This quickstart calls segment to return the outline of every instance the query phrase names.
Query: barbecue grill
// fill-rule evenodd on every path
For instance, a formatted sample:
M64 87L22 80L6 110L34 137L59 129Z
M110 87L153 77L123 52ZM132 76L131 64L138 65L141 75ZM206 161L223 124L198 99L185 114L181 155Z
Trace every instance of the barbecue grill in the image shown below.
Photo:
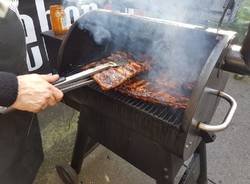
M202 27L155 19L101 11L93 11L83 16L74 23L70 30L64 38L55 37L49 33L43 33L50 59L55 61L55 49L60 47L57 61L53 64L61 76L69 76L79 72L80 67L107 56L117 51L124 51L132 53L136 58L146 54L155 54L155 41L161 37L163 41L157 42L160 46L156 53L165 53L170 56L167 61L160 57L158 61L163 62L169 62L181 59L194 69L189 71L196 76L196 84L191 93L187 109L177 109L169 106L150 103L124 95L116 91L104 92L94 83L66 94L65 102L81 112L79 121L77 138L71 165L79 174L85 153L96 143L102 144L153 178L160 184L175 183L177 175L185 161L193 156L192 161L179 183L207 183L206 164L206 151L205 144L215 140L215 132L224 130L229 125L237 106L236 101L229 95L223 92L229 75L225 70L236 71L243 68L246 74L250 71L239 57L232 57L227 53L233 54L230 44L234 36L233 32L215 32L207 30ZM230 104L230 108L223 122L216 125L210 123L220 99L226 100ZM186 57L179 57L175 54L184 52ZM171 48L177 48L177 52L172 52ZM195 44L198 40L199 45Z

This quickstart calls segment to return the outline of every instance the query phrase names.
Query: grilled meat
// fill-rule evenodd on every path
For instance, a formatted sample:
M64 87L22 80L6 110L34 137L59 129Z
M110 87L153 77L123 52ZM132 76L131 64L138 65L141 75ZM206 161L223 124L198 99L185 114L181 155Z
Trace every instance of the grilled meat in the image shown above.
M182 83L182 88L187 91L192 91L195 86L197 82L198 81L195 81L191 82L187 82L183 84Z
M123 52L116 52L110 56L99 61L87 65L82 69L86 69L100 65L111 61L126 60L128 64L115 68L111 68L100 73L94 75L93 78L104 91L107 91L113 89L126 95L145 101L150 103L161 104L173 107L179 109L186 109L188 104L189 99L189 95L191 91L195 84L194 82L184 84L180 84L174 81L169 77L167 77L167 74L164 69L161 73L161 67L160 69L153 65L152 58L144 57L143 62L140 62L132 57L130 54ZM142 75L136 78L133 78L142 72L149 71L144 75Z
M137 79L133 79L131 80L126 82L115 90L135 98L143 100L147 102L159 104L162 104L170 106L174 108L182 109L186 109L188 104L189 98L181 95L175 94L170 94L168 91L169 87L171 90L173 84L171 82L168 89L168 87L166 83L161 90L159 86L157 83L150 82L145 80Z
M111 68L100 73L94 75L93 78L103 90L107 91L115 88L119 86L128 80L143 72L148 70L149 68L148 64L144 63L141 63L135 60L130 56L125 53L119 52L117 53L112 55L105 60L109 61L126 60L127 60L129 64L115 68Z

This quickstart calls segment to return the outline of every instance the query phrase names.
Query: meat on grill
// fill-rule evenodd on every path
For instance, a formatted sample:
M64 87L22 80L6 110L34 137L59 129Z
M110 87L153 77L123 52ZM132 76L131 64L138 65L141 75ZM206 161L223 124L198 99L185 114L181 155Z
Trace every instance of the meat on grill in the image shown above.
M181 95L175 94L174 95L170 94L167 90L167 84L165 84L164 88L160 89L159 86L155 86L154 87L155 83L144 80L138 79L133 79L131 80L126 82L122 85L116 89L118 91L122 93L151 103L162 104L170 106L174 108L182 109L186 109L188 104L189 98ZM169 83L169 88L172 88L173 83Z
M182 91L189 92L194 87L194 83L189 83L180 85L167 77L164 70L162 74L159 70L159 73L152 78L151 77L143 76L139 78L133 78L137 75L146 71L150 73L154 66L151 62L152 62L151 58L144 57L143 63L133 58L130 54L123 52L116 52L109 57L101 59L102 60L89 64L83 68L86 69L97 66L101 64L113 61L125 60L128 64L115 68L111 68L100 73L94 75L93 78L104 91L107 91L113 89L126 95L145 101L150 103L161 104L169 106L180 109L186 109L188 104L189 98L181 93L178 93L178 91Z
M100 73L94 74L93 78L104 91L110 90L115 88L119 86L128 80L143 72L147 71L149 69L149 65L145 63L141 63L137 61L127 54L122 52L118 52L114 54L113 54L105 60L109 61L113 61L115 62L119 60L126 60L128 63L122 66L114 68L111 68Z

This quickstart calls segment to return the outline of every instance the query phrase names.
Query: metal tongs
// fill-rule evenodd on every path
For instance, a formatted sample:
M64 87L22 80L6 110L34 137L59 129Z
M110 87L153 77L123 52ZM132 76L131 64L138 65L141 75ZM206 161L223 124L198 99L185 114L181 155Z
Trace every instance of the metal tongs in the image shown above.
M70 92L71 91L88 85L95 82L91 77L92 76L97 73L99 73L110 68L112 68L122 66L128 63L128 61L126 60L120 60L116 61L110 61L104 64L99 65L97 66L72 75L67 77L62 77L57 81L54 83L52 84L59 89L64 93ZM0 114L5 114L13 111L15 109L11 108L3 107L0 106Z
M127 60L120 60L116 62L110 61L108 62L97 66L83 71L67 77L63 77L61 78L56 82L53 85L64 92L65 93L81 87L86 86L92 83L94 83L94 80L90 77L97 73L99 73L110 68L117 67L127 64Z

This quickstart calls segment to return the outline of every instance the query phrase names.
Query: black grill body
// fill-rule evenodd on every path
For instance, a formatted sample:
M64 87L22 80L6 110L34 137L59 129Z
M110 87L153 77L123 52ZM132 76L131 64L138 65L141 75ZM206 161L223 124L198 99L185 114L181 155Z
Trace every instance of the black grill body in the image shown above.
M70 75L79 69L78 67L92 62L118 50L126 51L130 52L139 57L143 54L152 52L152 45L157 37L164 35L170 40L163 40L170 43L162 46L161 52L168 52L167 47L179 48L179 52L187 52L189 57L185 58L183 62L189 62L190 68L199 66L198 72L197 83L192 92L187 110L179 110L168 107L146 103L123 95L119 93L113 92L104 93L95 85L79 89L67 94L65 100L67 104L81 111L78 134L72 165L79 173L83 156L82 152L86 152L91 144L99 142L131 163L135 166L154 178L160 183L173 183L176 175L183 163L199 150L199 146L203 138L204 133L199 131L194 125L198 122L210 122L215 111L219 101L216 96L209 95L204 92L206 87L210 87L214 89L224 90L229 75L219 68L223 62L224 52L233 37L207 32L202 29L160 20L124 15L101 11L95 11L87 14L80 18L71 28L69 32L64 39L60 48L57 63L57 69L61 75ZM47 47L52 45L50 39L45 39ZM199 38L203 40L201 45L197 45L192 43L199 41ZM176 59L177 55L169 53L171 59ZM101 35L100 40L95 37ZM174 32L176 37L171 37ZM48 53L50 54L50 49L48 47Z

